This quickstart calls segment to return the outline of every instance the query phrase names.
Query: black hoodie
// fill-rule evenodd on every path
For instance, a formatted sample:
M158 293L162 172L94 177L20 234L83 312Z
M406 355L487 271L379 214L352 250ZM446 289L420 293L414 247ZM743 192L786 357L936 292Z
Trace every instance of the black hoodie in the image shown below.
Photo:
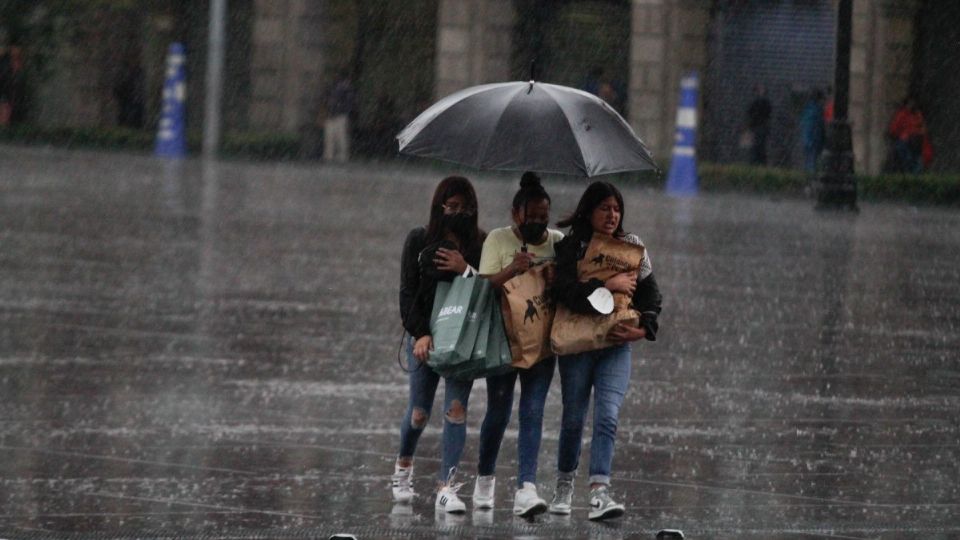
M552 289L554 299L576 313L591 314L598 314L587 299L596 289L604 286L604 282L598 279L581 282L577 274L577 262L583 259L589 245L590 237L569 235L555 245L556 255L556 277ZM646 340L655 341L658 328L657 320L661 310L662 297L652 272L645 276L638 275L637 283L631 302L631 307L640 313L640 324L646 329Z

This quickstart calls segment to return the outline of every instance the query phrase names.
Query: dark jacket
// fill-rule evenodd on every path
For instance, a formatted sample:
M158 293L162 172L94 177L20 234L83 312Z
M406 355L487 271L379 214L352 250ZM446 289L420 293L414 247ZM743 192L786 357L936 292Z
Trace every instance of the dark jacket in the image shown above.
M589 237L569 235L555 245L556 255L556 277L552 289L554 299L576 313L591 314L598 314L586 298L597 289L604 286L604 282L598 279L581 282L577 275L577 264L585 255L589 242ZM658 328L657 318L661 311L662 297L652 273L642 279L639 275L630 306L641 314L640 323L646 330L646 340L655 341Z
M747 113L748 121L748 125L751 129L766 128L769 126L772 110L771 102L765 96L761 96L754 99L749 106Z
M415 339L430 334L430 319L435 293L437 281L451 281L457 273L439 271L433 263L433 254L438 246L453 248L453 245L444 245L444 241L427 245L426 230L423 226L410 231L405 241L401 258L401 275L399 295L400 313L404 329ZM466 262L475 268L479 266L483 236L482 234L473 250L463 255Z
M336 116L345 115L350 115L354 110L356 98L356 93L349 79L339 79L333 86L329 92L326 105L328 117L332 118Z

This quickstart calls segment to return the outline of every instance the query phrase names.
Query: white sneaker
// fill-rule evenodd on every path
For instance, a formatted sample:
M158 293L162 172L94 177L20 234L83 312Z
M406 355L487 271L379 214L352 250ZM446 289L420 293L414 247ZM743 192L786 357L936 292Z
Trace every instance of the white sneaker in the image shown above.
M394 501L400 503L410 503L415 496L411 483L413 471L413 466L403 467L395 464L395 471L391 478L392 490Z
M590 511L588 517L591 520L601 520L615 518L623 515L625 511L624 505L614 501L611 497L607 486L601 486L590 491L589 502L590 500Z
M495 476L491 475L487 476L478 476L475 485L473 496L474 509L490 509L494 508L495 482Z
M437 494L435 509L443 511L447 513L457 513L455 514L465 513L466 507L463 501L458 497L457 492L462 484L444 485Z
M550 514L567 515L571 513L573 489L573 476L558 476L557 481L556 490L549 507Z
M513 511L515 515L523 517L530 517L547 511L547 503L542 498L538 496L535 484L530 482L524 482L523 487L516 492Z

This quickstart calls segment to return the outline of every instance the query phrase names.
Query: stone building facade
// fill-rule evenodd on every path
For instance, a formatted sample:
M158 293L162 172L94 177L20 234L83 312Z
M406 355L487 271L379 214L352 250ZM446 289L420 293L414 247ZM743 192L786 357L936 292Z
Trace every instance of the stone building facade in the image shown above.
M896 104L911 91L911 77L914 67L914 28L918 3L910 0L882 0L868 2L856 1L852 4L854 9L851 48L850 117L857 170L873 173L879 172L886 154L885 134Z
M525 15L522 7L537 4L541 0L416 0L404 4L404 11L388 12L378 4L356 0L231 0L229 9L245 13L232 21L232 35L245 42L228 54L228 66L234 67L227 80L228 129L295 134L318 123L324 91L339 69L348 68L362 79L366 114L375 116L374 103L396 112L398 121L406 121L429 102L466 86L525 77L517 60L517 28ZM626 118L646 141L663 167L669 165L680 79L689 70L710 74L713 43L711 35L725 6L749 5L752 0L581 0L585 4L610 5L627 11L628 41L619 52L626 56ZM879 173L886 151L885 129L897 102L915 88L918 15L926 0L857 0L854 7L850 117L852 121L857 171ZM109 125L112 107L104 85L90 82L99 73L96 60L76 58L78 50L65 51L61 65L84 61L89 65L81 70L62 69L50 79L37 119L46 124ZM205 2L197 2L186 35L194 38L193 73L190 89L192 109L202 111L202 64ZM152 15L139 23L144 35L152 36L151 44L172 34L169 14ZM403 58L420 51L423 57L401 65L398 60L379 61L372 53L383 34L396 41L380 48L404 50ZM142 46L145 72L162 64L162 46ZM567 0L550 4L564 8L579 2ZM156 89L161 82L153 77L146 86ZM395 35L400 28L407 37L400 39ZM369 115L362 125L375 121Z

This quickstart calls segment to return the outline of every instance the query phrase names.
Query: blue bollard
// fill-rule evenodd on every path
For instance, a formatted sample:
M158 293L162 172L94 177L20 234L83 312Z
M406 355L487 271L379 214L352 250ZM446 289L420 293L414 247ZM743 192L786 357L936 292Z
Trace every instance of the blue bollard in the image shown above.
M681 81L681 92L677 115L677 124L675 140L666 188L667 194L673 196L692 196L698 193L698 179L696 163L697 96L699 80L696 72L690 72Z
M161 117L156 135L155 155L160 157L175 158L182 158L187 154L185 127L185 110L186 88L185 65L185 49L181 43L171 43L167 56L165 81L163 89L163 101Z

